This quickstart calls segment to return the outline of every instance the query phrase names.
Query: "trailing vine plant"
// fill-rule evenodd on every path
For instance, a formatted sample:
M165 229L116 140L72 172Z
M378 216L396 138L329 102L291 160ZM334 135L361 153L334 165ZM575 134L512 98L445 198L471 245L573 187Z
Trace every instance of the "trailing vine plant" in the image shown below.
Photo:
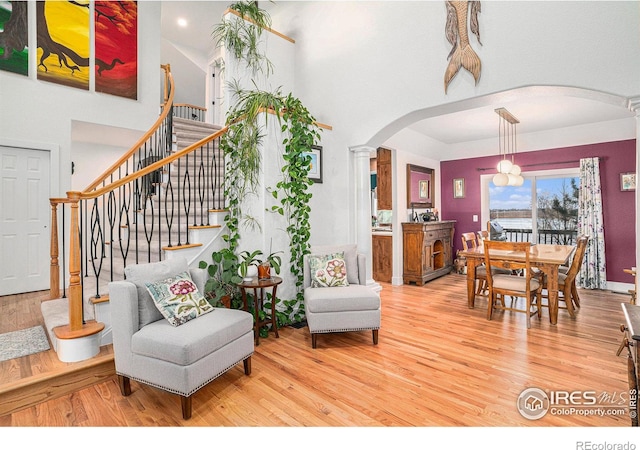
M310 225L310 209L309 202L312 196L309 190L312 182L309 178L311 159L307 154L320 138L320 129L315 122L314 118L300 100L289 94L283 101L281 130L286 136L283 142L285 149L283 156L285 163L282 168L283 178L276 185L276 189L271 191L273 196L280 203L272 207L272 211L276 212L285 217L287 221L287 226L286 230L290 239L290 248L291 258L290 271L296 278L297 299L285 303L286 308L291 310L291 321L300 321L304 310L304 298L302 290L303 280L303 256L309 253Z
M251 90L244 90L235 83L232 87L235 101L233 107L228 113L226 122L229 129L222 137L221 146L226 158L225 167L225 181L224 190L228 211L225 222L229 232L224 238L232 251L236 251L240 237L240 226L242 221L247 226L254 223L253 219L243 215L241 208L242 202L247 195L254 193L259 185L259 180L258 176L261 166L260 146L264 135L258 117L269 108L279 111L282 107L281 94L268 92L257 89ZM265 123L268 115L264 115ZM280 121L280 115L275 115Z
M233 107L228 112L226 122L229 131L221 138L221 146L226 158L224 191L227 202L228 213L224 220L229 233L223 237L231 254L236 252L239 244L241 226L253 220L243 215L241 208L243 200L249 195L256 192L259 182L258 176L261 167L260 148L264 135L259 119L262 114L266 123L269 114L264 114L269 109L278 121L284 137L282 178L270 192L279 203L270 210L285 217L290 244L291 259L290 270L296 279L296 299L284 300L285 312L276 312L279 325L301 321L304 310L302 287L303 281L303 256L309 252L310 225L309 220L311 194L308 189L312 183L308 176L311 158L305 155L319 139L319 127L301 101L290 94L284 97L279 89L272 93L258 89L242 89L235 81L229 85L234 97ZM240 1L229 6L248 20L225 20L215 29L213 34L219 45L227 47L237 59L244 61L254 74L260 72L268 75L272 70L271 62L257 49L262 30L270 27L270 17L252 1Z

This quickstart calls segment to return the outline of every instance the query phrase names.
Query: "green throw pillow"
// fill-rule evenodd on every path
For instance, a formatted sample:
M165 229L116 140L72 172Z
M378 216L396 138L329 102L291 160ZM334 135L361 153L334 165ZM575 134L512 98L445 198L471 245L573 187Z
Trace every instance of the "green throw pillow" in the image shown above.
M147 289L160 313L168 320L171 325L178 326L207 313L211 312L214 309L198 290L188 272L183 272L175 276L161 281L153 283L144 283Z
M309 255L309 261L311 280L311 287L345 287L349 285L344 257L344 252L338 252L325 255Z

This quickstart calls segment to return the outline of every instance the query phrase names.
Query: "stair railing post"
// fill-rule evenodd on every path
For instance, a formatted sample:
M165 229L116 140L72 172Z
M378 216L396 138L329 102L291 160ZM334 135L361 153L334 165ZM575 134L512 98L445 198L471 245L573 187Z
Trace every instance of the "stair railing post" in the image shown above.
M70 243L69 272L70 276L69 293L69 329L73 331L82 329L83 321L82 289L80 273L81 256L80 245L79 212L79 208L80 192L68 192L67 194L70 201L71 216L70 221Z
M50 199L51 209L52 209L51 213L50 242L50 299L55 299L60 297L60 286L59 282L60 278L59 255L58 230L57 225L58 222L57 215L58 200L54 199Z

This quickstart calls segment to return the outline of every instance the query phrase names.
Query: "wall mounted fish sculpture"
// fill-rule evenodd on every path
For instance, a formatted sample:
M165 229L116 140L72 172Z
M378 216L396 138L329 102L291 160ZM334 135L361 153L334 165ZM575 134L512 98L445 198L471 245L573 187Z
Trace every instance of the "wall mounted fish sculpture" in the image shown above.
M445 94L451 80L456 76L462 66L473 75L476 85L480 77L481 67L481 62L479 57L470 45L469 38L469 34L467 30L467 20L470 15L470 30L475 34L479 44L481 45L478 18L478 13L481 12L481 1L446 1L447 13L447 20L445 30L446 37L449 43L453 46L447 58L450 60L444 76L444 82Z

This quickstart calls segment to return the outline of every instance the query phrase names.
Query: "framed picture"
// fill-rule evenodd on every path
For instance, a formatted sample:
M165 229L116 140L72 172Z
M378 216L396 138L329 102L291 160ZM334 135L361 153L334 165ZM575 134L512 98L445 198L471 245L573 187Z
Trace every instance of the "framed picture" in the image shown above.
M425 200L429 198L430 186L429 188L430 180L420 180L419 183L419 197L421 200Z
M407 187L407 208L432 208L435 196L435 187L434 170L432 169L411 164L407 164L407 173L406 177Z
M453 179L453 197L456 198L464 198L465 196L465 191L464 178L457 178Z
M621 173L620 175L621 191L632 191L636 189L636 174L632 172L630 173Z
M312 146L311 151L309 152L305 152L304 154L311 157L311 164L309 174L309 178L316 183L322 183L322 146Z

